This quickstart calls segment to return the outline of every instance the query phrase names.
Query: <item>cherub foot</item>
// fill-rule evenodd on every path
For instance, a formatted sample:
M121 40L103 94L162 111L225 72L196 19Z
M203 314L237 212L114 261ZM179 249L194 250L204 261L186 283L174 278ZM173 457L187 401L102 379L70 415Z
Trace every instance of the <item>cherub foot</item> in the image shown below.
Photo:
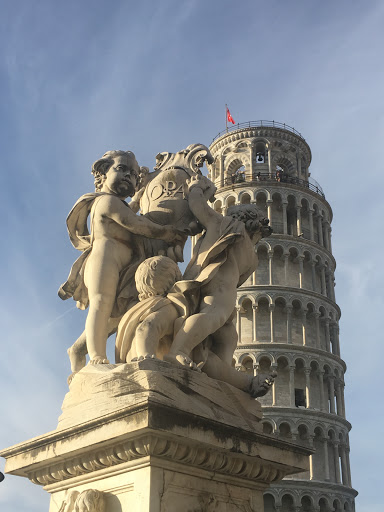
M191 369L195 371L201 372L200 368L194 363L190 357L185 354L181 352L176 353L175 355L171 354L167 354L163 356L163 359L168 362L182 367Z
M102 364L110 364L109 360L108 359L103 357L104 356L97 356L93 358L89 361L89 364L93 365Z
M276 371L269 374L260 374L252 378L249 389L250 395L254 398L260 397L265 395L269 390L272 386L277 375Z
M155 355L155 354L146 353L146 354L138 356L135 357L131 359L131 362L135 362L144 360L145 359L155 359L159 360Z

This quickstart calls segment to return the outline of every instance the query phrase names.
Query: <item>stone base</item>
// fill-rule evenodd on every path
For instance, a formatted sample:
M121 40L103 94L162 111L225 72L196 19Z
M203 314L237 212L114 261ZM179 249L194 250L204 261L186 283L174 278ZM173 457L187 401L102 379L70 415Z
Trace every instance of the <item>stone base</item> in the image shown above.
M308 470L308 456L310 451L296 444L279 440L275 436L262 434L260 426L261 405L244 393L225 383L211 379L204 374L176 368L167 363L155 360L146 360L132 364L88 366L75 376L63 404L63 411L56 430L5 450L0 455L7 458L6 472L26 477L45 488L52 495L50 512L78 510L82 512L89 508L70 504L71 500L75 501L77 494L90 489L102 491L100 505L93 510L109 512L195 512L199 511L248 512L263 510L263 492L270 483L279 481L286 475Z

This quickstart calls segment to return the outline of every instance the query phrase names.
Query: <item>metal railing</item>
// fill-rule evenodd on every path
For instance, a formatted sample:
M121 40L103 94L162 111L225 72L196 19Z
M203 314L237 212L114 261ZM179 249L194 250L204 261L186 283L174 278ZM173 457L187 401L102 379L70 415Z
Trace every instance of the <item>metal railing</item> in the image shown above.
M229 126L227 129L220 132L213 139L211 144L220 137L226 134L237 130L249 128L268 127L272 127L281 128L289 131L297 135L304 140L305 140L301 133L296 130L292 127L286 124L275 121L261 120L256 121L251 121L237 124Z
M225 186L228 186L251 181L252 182L270 182L295 185L304 188L308 189L318 194L325 199L325 195L320 185L313 179L309 177L309 181L298 178L293 176L281 175L272 175L272 176L268 173L263 173L259 172L257 173L253 173L252 178L253 179L249 179L249 176L244 173L234 174L230 177L226 178L224 181Z

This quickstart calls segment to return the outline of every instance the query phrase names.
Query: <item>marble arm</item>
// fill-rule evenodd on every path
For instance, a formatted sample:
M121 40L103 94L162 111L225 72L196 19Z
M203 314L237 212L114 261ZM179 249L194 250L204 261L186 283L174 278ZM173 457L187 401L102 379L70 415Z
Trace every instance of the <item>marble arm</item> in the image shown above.
M207 204L207 200L202 189L199 185L195 185L189 190L188 200L190 209L201 225L203 225L206 230L210 225L220 223L222 220L223 216L219 213L214 210Z
M171 226L167 225L163 226L155 223L143 216L136 215L131 208L126 206L121 200L113 201L113 206L110 198L110 203L107 207L104 215L127 229L134 234L139 234L149 238L162 239L170 243L178 240L178 236L175 229Z

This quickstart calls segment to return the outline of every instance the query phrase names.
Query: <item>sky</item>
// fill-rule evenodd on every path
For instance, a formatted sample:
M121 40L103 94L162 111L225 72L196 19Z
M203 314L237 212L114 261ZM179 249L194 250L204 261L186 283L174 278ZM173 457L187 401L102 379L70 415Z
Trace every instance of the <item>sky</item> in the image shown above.
M78 254L69 242L64 219L78 197L93 190L91 164L109 149L129 149L135 153L139 164L153 168L158 151L177 151L198 142L208 145L225 126L225 103L237 123L265 119L286 123L302 133L312 150L311 176L319 182L334 212L332 240L336 262L336 297L343 314L340 323L341 354L347 365L345 396L347 416L353 427L350 435L352 480L359 493L356 503L357 512L382 512L383 411L381 386L383 286L383 196L384 84L383 45L384 2L377 0L364 1L245 0L238 2L223 0L109 0L67 0L63 2L44 0L2 0L0 23L0 113L1 159L0 215L2 227L0 322L1 328L1 371L0 448L4 448L55 429L70 372L66 351L83 329L85 314L76 309L74 301L61 301L56 294ZM41 488L20 477L7 476L0 486L0 509L5 512L40 512L48 509L49 495Z

